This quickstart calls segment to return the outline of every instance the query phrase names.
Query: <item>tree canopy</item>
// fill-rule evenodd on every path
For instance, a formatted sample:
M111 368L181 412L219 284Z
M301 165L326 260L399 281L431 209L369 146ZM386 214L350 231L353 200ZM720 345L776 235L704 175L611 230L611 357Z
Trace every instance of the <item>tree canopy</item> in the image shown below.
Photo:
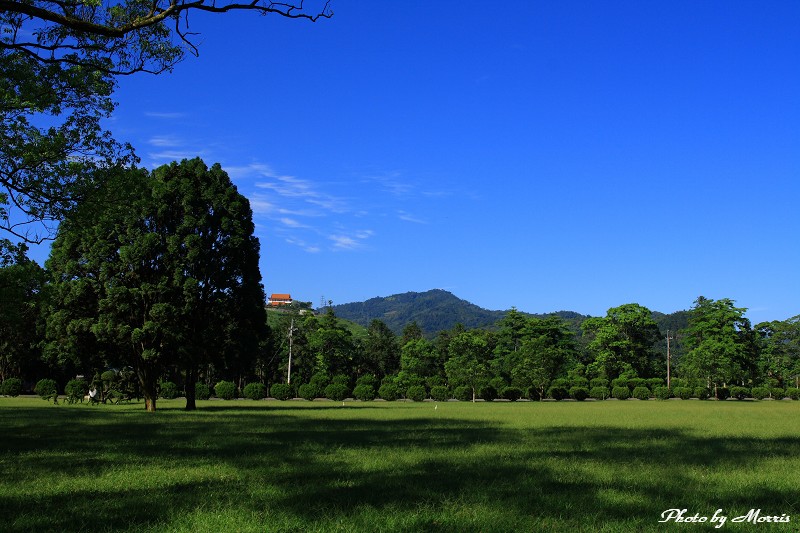
M168 364L185 370L187 385L187 408L194 408L194 385L200 365L212 362L242 366L258 354L259 344L266 335L264 296L258 265L259 246L254 231L249 203L236 189L218 164L208 169L200 159L163 166L151 173L131 171L116 180L63 224L54 243L48 266L54 278L54 308L47 326L53 351L74 347L72 356L80 358L105 347L109 362L132 367L137 374L148 410L155 410L158 381ZM128 191L130 203L113 201L121 188ZM93 350L86 350L86 343L97 343Z
M232 2L172 0L77 1L37 0L0 0L0 228L25 241L39 243L54 236L58 223L77 203L110 176L137 163L132 147L116 140L101 124L101 120L110 116L115 106L111 96L116 86L116 77L141 72L159 73L170 70L188 53L197 55L198 50L193 41L197 34L189 29L189 14L193 12L221 13L242 10L312 20L332 16L328 1L317 5L317 10L306 9L303 2Z

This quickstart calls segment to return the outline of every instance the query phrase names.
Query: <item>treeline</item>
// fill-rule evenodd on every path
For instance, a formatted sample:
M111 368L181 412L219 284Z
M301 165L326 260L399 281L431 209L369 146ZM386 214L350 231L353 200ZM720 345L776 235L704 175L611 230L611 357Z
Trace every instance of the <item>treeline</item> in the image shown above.
M330 308L318 315L300 308L284 312L268 326L250 206L219 166L208 168L198 158L149 171L131 169L107 180L61 224L45 269L26 257L25 247L0 242L0 379L6 395L34 390L49 399L65 393L74 400L93 390L93 402L141 397L148 410L155 410L157 398L185 396L189 410L208 395L289 398L426 399L544 399L710 397L797 397L800 377L800 317L752 325L732 300L699 298L686 314L660 315L632 302L608 310L607 315L576 322L560 316L529 316L512 309L491 328L452 327L428 338L413 320L397 335L382 320L371 320L364 335L354 335Z
M593 317L582 322L580 334L574 332L567 321L558 316L530 317L513 309L491 329L466 329L460 326L442 332L429 341L413 321L398 337L381 320L373 320L362 338L355 338L329 308L323 316L282 315L282 324L273 327L276 363L270 382L284 384L289 376L289 329L292 333L291 395L308 398L331 395L330 383L340 384L347 392L337 393L365 400L373 397L423 399L544 399L669 398L788 397L797 398L800 373L800 318L751 325L731 299L712 300L700 296L687 314L688 324L680 330L660 330L651 310L635 303L609 309L605 317Z

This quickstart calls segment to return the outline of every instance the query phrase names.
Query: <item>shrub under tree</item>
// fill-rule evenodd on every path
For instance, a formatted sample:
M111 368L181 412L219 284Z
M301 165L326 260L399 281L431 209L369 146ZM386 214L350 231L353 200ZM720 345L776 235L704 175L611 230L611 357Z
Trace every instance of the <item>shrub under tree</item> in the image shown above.
M57 403L58 391L57 383L52 379L46 378L38 381L34 388L35 393L45 400L52 400Z
M18 378L9 378L4 381L0 387L0 394L8 396L15 397L20 395L22 391L22 381Z
M312 401L320 395L317 387L314 384L309 383L303 384L298 387L298 395L299 397L309 401Z
M376 392L372 384L361 383L363 384L359 384L354 388L353 393L354 398L361 401L370 401L374 400L376 396Z
M619 384L612 389L612 396L618 400L626 400L630 398L630 390L626 383L625 385L619 385Z
M346 399L350 394L350 389L344 384L340 382L338 383L334 382L327 386L324 391L325 397L330 400L337 401L342 401Z
M416 402L420 402L425 399L427 394L424 386L420 385L413 385L407 389L406 394L406 398Z
M392 383L385 383L380 386L378 393L380 398L386 401L396 401L399 397L399 391L396 385Z
M638 386L634 388L632 394L633 398L641 400L648 400L651 396L651 392L647 387L643 386Z
M257 382L251 382L244 386L242 390L242 396L245 398L256 401L264 399L267 391L266 387L263 383Z
M83 379L74 379L69 381L65 386L65 394L68 403L75 403L82 402L85 396L88 392L88 385Z
M610 392L608 386L594 386L590 391L590 395L593 399L598 400L604 400L610 398ZM607 383L609 381L603 380Z
M178 398L179 394L178 386L174 382L168 381L164 381L159 384L159 397L165 399L174 399Z
M207 400L210 398L211 394L210 388L204 383L197 383L195 386L195 395L197 400Z
M450 391L446 386L442 385L437 385L432 387L430 391L430 395L433 400L442 402L446 401L450 399Z
M214 388L215 394L218 398L225 400L234 400L237 396L237 388L235 384L230 381L222 380L217 383Z

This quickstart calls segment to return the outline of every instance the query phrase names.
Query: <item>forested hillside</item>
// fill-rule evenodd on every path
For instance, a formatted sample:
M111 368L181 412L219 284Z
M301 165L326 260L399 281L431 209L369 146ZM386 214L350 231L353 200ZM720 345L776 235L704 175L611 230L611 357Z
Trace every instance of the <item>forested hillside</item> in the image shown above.
M365 301L332 306L336 315L366 327L375 319L380 319L398 336L407 325L415 321L426 337L434 337L439 331L450 330L459 323L468 329L494 327L497 322L507 315L507 311L491 311L459 298L446 290L436 289L424 292L408 292L385 297L377 297ZM580 323L587 317L578 313L569 311L561 311L551 314L563 318L574 330L579 331ZM538 314L533 316L544 317L548 314Z

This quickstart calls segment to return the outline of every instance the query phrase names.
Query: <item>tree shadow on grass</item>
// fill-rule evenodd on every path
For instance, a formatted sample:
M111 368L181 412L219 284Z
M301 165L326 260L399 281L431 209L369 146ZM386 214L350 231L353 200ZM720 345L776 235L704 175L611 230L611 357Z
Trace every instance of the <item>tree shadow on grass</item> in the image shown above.
M0 411L0 448L3 485L0 495L7 531L141 530L150 527L170 529L180 520L206 509L229 510L249 516L281 517L294 523L317 527L343 520L357 523L366 516L407 515L406 521L383 530L481 530L536 529L547 524L575 530L658 530L661 512L674 507L710 515L720 507L733 516L758 507L771 514L792 513L800 508L797 492L800 438L701 437L684 431L609 427L516 429L493 422L418 415L389 420L357 417L309 417L280 405L251 410L224 407L199 415L130 416L132 412L70 409L55 414L43 409ZM162 476L131 484L145 468L164 470ZM789 463L796 469L759 475L756 469ZM503 518L500 524L464 512L467 508ZM770 531L789 531L778 524L770 524ZM102 480L103 491L94 490L95 480ZM733 473L729 486L725 481L725 472Z

